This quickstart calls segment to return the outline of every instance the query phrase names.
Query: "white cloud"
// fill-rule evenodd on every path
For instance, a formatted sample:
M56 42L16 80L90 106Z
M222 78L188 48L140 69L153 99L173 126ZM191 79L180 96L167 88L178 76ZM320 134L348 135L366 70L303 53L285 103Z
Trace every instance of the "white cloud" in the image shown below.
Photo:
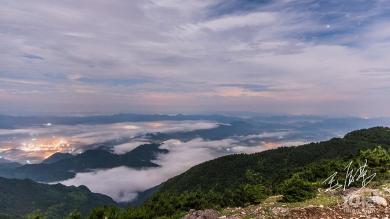
M275 22L277 17L276 13L268 12L255 12L251 13L242 15L235 15L231 16L231 15L220 18L216 18L216 19L194 24L184 25L179 28L184 30L188 35L195 34L200 31L225 31L244 27L261 26L269 25Z
M96 192L102 193L111 196L115 200L121 202L128 201L135 198L138 192L144 191L145 189L150 188L157 185L164 180L165 176L170 177L166 171L169 170L164 168L159 168L140 170L136 170L125 167L112 168L114 169L96 171L89 173L78 173L75 178L61 182L60 183L67 185L86 185L91 191Z
M117 201L128 201L136 197L137 193L155 186L199 163L215 158L218 154L215 150L221 147L227 147L230 140L214 141L209 142L198 139L187 142L182 142L178 140L170 140L165 142L160 148L165 148L171 151L167 154L161 154L155 162L162 167L138 170L122 167L106 170L99 170L88 173L77 173L75 178L61 182L62 184L69 185L85 185L92 191L107 194Z

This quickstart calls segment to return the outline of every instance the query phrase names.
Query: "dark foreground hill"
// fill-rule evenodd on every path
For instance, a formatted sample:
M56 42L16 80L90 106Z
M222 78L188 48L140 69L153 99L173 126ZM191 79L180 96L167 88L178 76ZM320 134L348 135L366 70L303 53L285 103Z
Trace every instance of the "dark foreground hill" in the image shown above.
M100 194L90 192L87 187L83 186L78 187L72 186L68 187L61 184L51 185L37 183L30 180L6 179L0 177L0 218L21 218L34 211L40 211L48 218L62 218L72 211L78 211L85 215L94 207L104 205L114 205L116 204L110 197Z
M284 147L253 154L240 154L226 156L197 165L184 173L171 179L159 186L159 191L142 205L134 208L122 209L115 207L96 208L89 218L156 218L160 217L169 218L178 218L191 209L204 209L213 208L218 209L230 206L243 206L260 203L268 197L274 195L283 195L283 202L292 202L301 201L315 197L317 189L321 187L327 187L322 182L330 175L335 172L345 172L344 167L353 160L353 167L358 168L357 164L367 160L370 168L368 175L372 171L378 174L372 183L378 183L389 182L390 177L390 128L378 127L351 132L343 138L335 138L328 141L313 143L295 147ZM357 181L350 186L358 186ZM339 176L338 180L342 180L344 176Z

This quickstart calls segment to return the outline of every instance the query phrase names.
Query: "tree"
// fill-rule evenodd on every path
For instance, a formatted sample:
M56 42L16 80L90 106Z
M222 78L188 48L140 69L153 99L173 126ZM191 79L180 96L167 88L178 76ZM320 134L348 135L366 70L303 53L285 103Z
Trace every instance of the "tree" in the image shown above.
M289 179L286 180L282 183L281 190L283 197L282 201L287 202L296 202L303 201L308 199L313 198L316 196L316 188L309 182L302 179L295 175Z
M72 211L66 218L67 219L81 219L81 215L80 212L76 211Z
M387 150L380 146L378 146L374 148L361 151L359 157L361 162L363 162L367 161L368 168L369 167L375 168L380 167L380 169L385 171L389 169L390 165L390 154Z
M246 203L253 203L257 204L262 202L267 196L268 195L264 186L260 184L253 185L249 184L246 184L242 186L242 187L244 199Z

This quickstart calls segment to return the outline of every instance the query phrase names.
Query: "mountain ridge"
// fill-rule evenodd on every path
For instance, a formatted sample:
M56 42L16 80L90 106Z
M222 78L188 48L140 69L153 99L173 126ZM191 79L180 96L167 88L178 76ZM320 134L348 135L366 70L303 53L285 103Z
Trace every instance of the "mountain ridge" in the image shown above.
M24 179L26 178L41 182L52 182L65 180L74 177L77 172L84 172L93 169L107 169L122 166L126 166L134 168L153 167L159 166L151 161L156 158L158 153L168 153L168 150L159 148L160 144L151 143L142 145L125 154L121 155L114 154L109 151L100 149L92 150L88 150L83 153L65 159L61 159L55 162L51 163L28 164L19 167L0 169L0 176L10 178Z
M40 163L47 164L49 164L57 162L61 160L68 159L68 158L72 158L75 156L69 153L64 153L58 152L56 153L55 153L48 157Z

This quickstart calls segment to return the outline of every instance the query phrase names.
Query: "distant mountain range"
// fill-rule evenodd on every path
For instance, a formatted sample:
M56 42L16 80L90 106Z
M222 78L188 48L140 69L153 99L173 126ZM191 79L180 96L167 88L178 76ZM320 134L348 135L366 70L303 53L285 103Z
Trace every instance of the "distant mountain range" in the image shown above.
M184 115L180 114L174 115L150 114L151 115L133 114L115 114L111 115L106 115L84 116L18 116L0 115L0 128L11 129L29 126L36 126L48 124L74 125L77 124L107 124L123 122L137 122L160 121L173 121L196 120L225 121L231 121L234 117L219 115Z
M106 150L89 150L81 154L77 155L63 154L59 153L53 155L39 164L29 164L21 166L19 165L9 165L6 167L0 168L0 176L8 178L25 179L30 179L41 182L50 182L61 181L72 178L79 172L86 172L95 169L108 169L121 166L125 166L134 168L153 167L157 167L158 165L152 162L159 153L168 153L168 150L159 148L160 144L144 144L127 153L120 155L114 154Z
M310 126L317 129L323 128L340 127L355 129L363 125L369 127L371 127L383 123L390 124L390 118L373 118L367 119L356 117L335 117L323 116L301 115L264 115L253 113L246 115L241 115L229 114L223 115L219 114L205 115L188 115L178 114L174 115L152 114L122 114L104 115L82 116L20 116L0 115L0 128L7 129L14 129L24 127L40 126L48 124L63 125L90 124L107 124L125 122L137 122L160 121L173 121L200 120L215 121L223 123L230 123L236 121L256 122L256 124L271 125L284 124L288 127L293 124L305 127Z

